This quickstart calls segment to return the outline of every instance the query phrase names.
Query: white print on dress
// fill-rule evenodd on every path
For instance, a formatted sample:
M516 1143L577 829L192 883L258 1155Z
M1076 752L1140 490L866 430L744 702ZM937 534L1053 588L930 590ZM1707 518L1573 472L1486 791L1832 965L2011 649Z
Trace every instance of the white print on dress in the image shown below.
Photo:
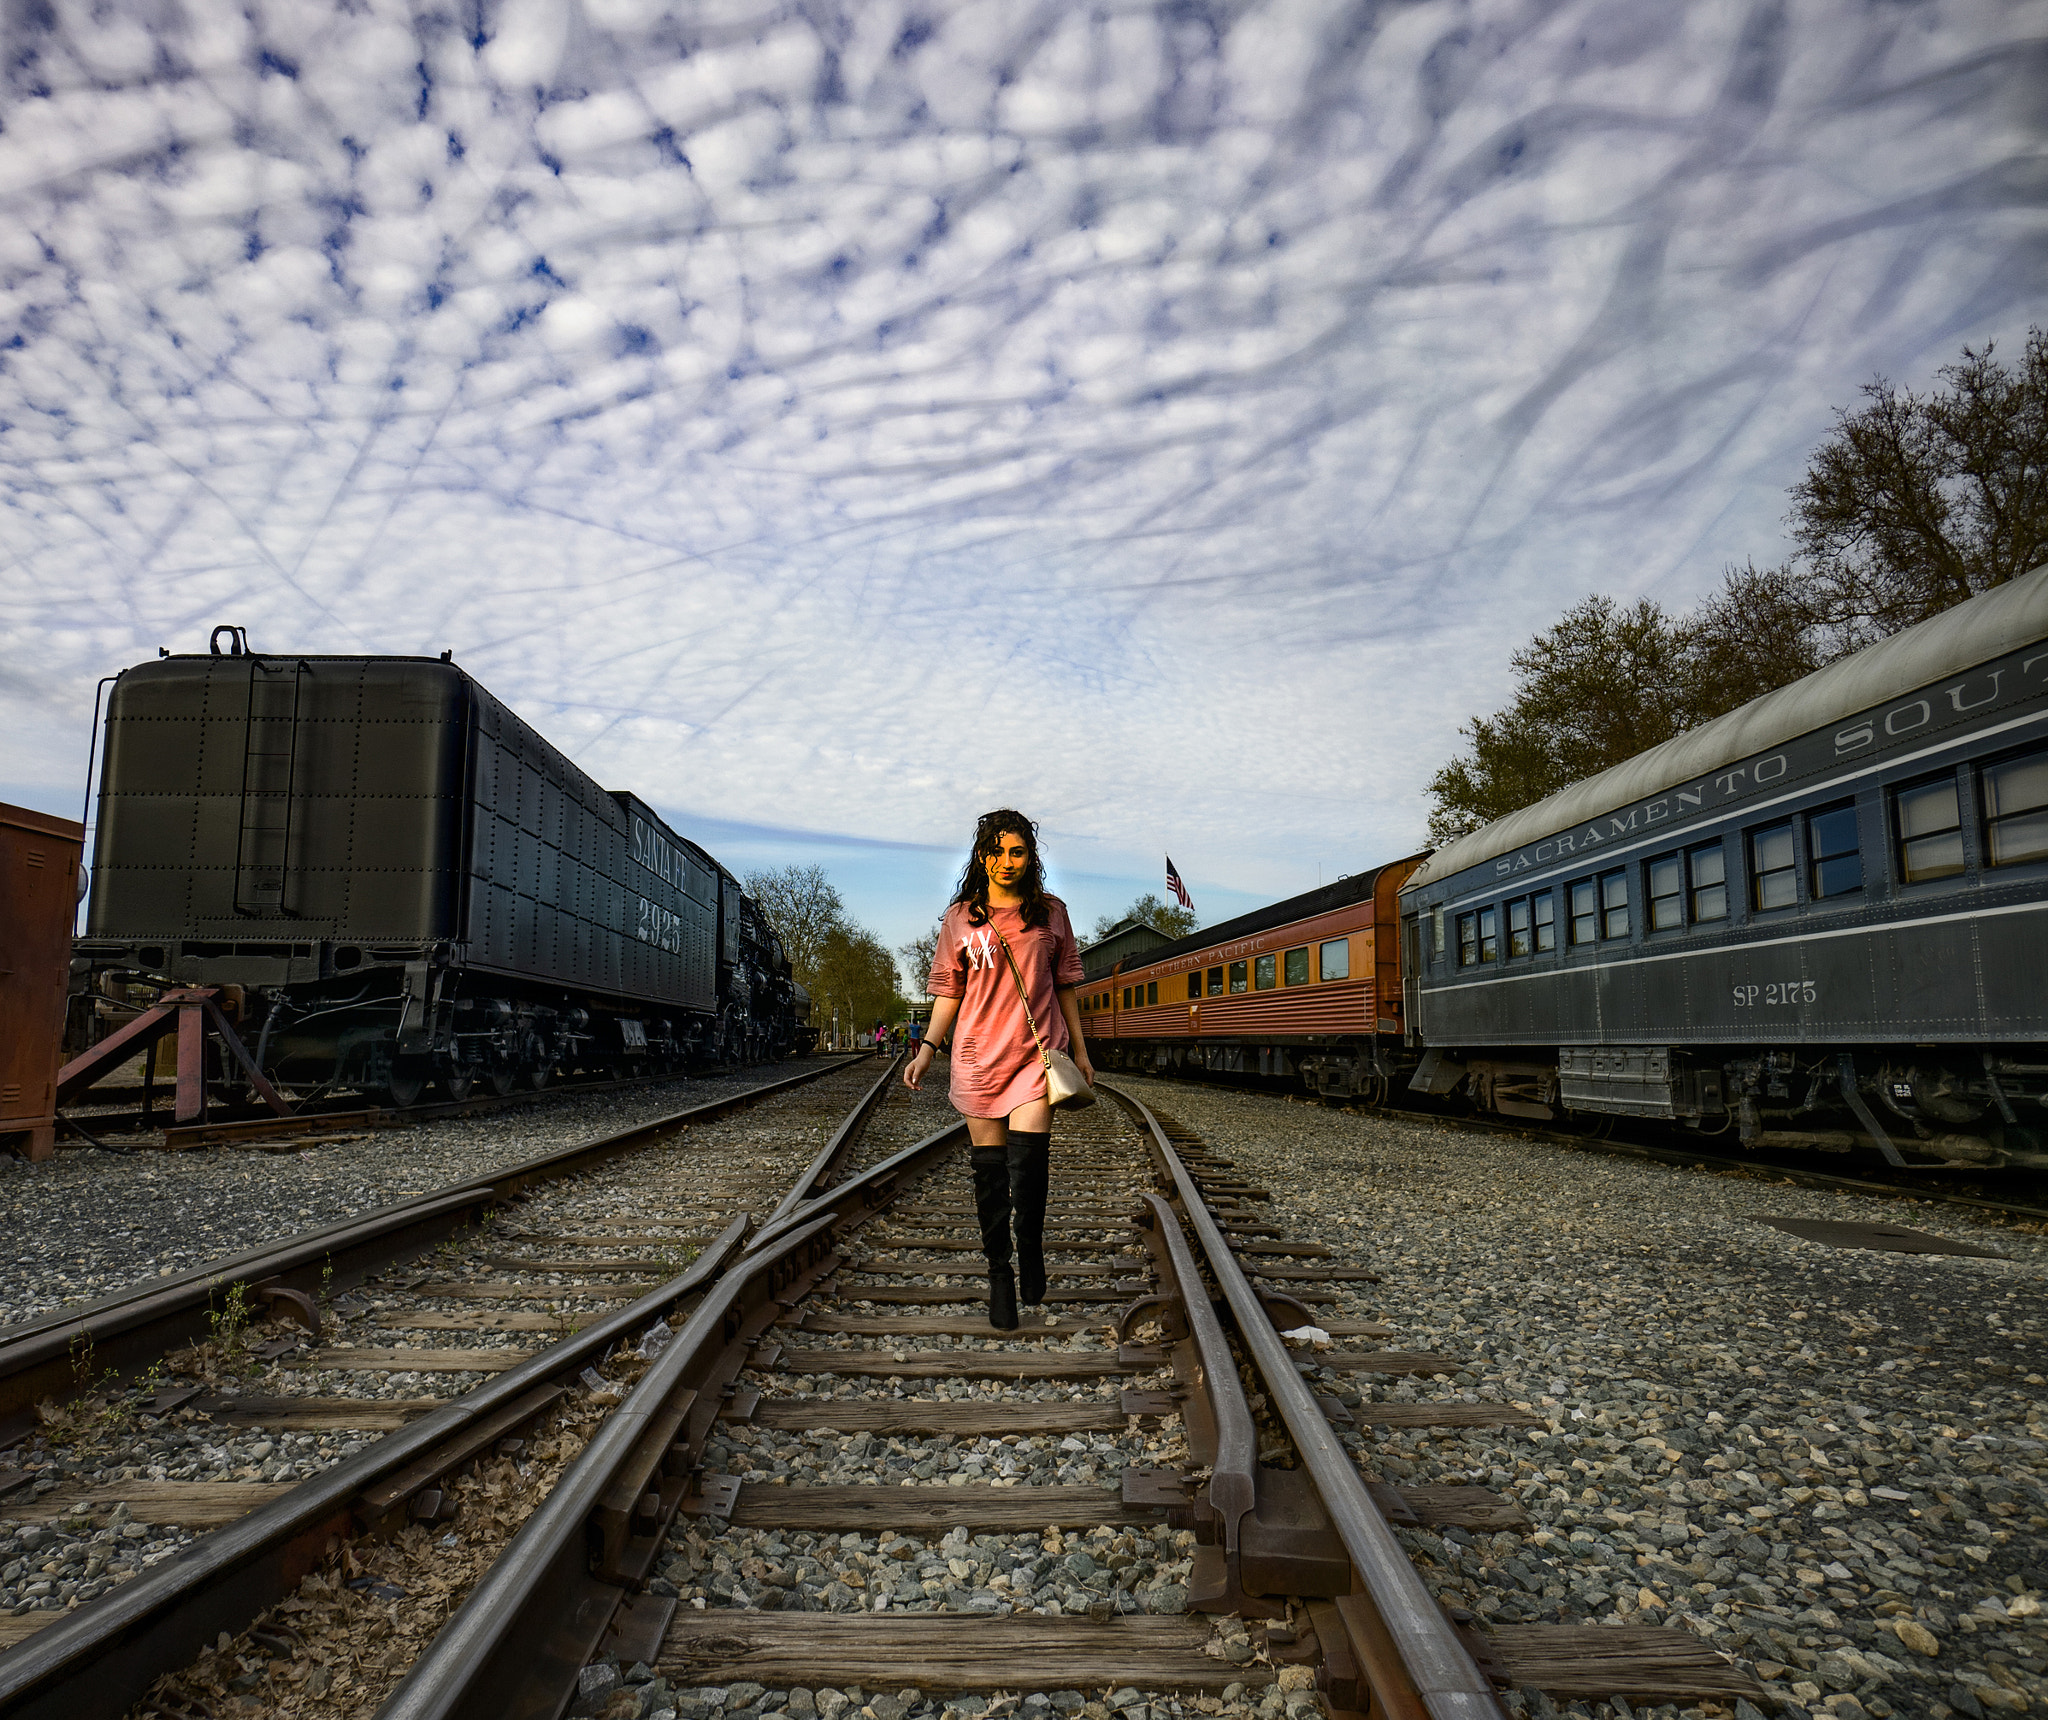
M986 967L991 969L995 966L993 937L990 930L984 929L976 933L962 935L961 944L971 970Z

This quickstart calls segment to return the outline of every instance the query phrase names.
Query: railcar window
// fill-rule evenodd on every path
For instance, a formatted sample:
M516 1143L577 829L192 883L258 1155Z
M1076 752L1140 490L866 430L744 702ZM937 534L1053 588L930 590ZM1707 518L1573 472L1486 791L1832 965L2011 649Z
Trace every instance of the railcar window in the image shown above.
M1898 790L1895 799L1900 879L1906 883L1931 881L1962 874L1964 866L1959 800L1953 776Z
M1478 911L1480 947L1479 958L1482 963L1498 960L1498 910L1492 906Z
M1790 907L1796 904L1796 869L1792 823L1786 822L1751 832L1749 836L1752 904L1757 910L1765 911Z
M1322 942L1319 949L1320 977L1323 981L1341 980L1349 977L1348 951L1348 938Z
M1591 944L1597 939L1598 923L1597 892L1593 880L1584 880L1570 885L1570 937L1573 945Z
M1126 1009L1131 1008L1131 988L1127 987L1123 989L1123 998L1122 1007Z
M1647 867L1650 930L1655 931L1680 928L1684 921L1683 869L1680 856L1674 854L1651 860Z
M1202 994L1203 975L1199 969L1190 972L1187 978L1187 996L1191 999L1199 998Z
M1687 863L1690 876L1690 916L1694 924L1722 920L1727 917L1726 864L1724 846L1719 841L1696 847L1688 852Z
M1856 810L1852 803L1808 814L1809 892L1815 901L1861 890L1863 881Z
M1626 939L1630 930L1627 879L1626 871L1615 871L1603 875L1599 880L1602 914L1601 937L1606 940Z
M1146 993L1145 1002L1149 1005L1156 1005L1158 1001L1158 982L1149 982L1145 988Z
M1284 952L1284 983L1289 986L1309 983L1309 954L1307 946L1301 946Z
M1209 995L1221 995L1224 991L1224 970L1221 965L1209 969L1207 975L1207 990Z
M1247 992L1248 988L1248 963L1241 960L1229 963L1229 991L1234 994Z
M1511 958L1527 956L1531 953L1530 922L1530 902L1528 898L1518 898L1508 903L1508 953Z
M1276 958L1272 953L1254 958L1254 990L1273 989L1276 984Z
M1441 957L1445 953L1446 945L1446 921L1445 910L1440 904L1432 909L1433 940L1435 956Z
M1989 865L2004 866L2048 858L2048 749L1988 767L1983 774Z
M1537 894L1531 899L1534 924L1535 947L1538 954L1554 950L1556 944L1555 907L1553 892L1546 891Z
M1458 916L1458 966L1463 967L1476 965L1479 959L1478 949L1477 913L1466 913Z

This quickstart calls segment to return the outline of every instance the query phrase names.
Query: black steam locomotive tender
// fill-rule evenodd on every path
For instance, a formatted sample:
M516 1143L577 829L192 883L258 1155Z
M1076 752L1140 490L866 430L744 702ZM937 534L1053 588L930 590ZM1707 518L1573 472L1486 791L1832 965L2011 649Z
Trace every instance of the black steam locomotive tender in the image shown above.
M239 629L221 628L207 654L167 655L121 673L109 700L87 935L75 945L74 984L108 1000L161 984L222 986L263 1069L295 1087L353 1087L411 1104L430 1080L448 1096L542 1086L557 1072L656 1073L774 1059L811 1048L807 1003L771 926L731 873L630 793L604 790L448 658L251 654Z

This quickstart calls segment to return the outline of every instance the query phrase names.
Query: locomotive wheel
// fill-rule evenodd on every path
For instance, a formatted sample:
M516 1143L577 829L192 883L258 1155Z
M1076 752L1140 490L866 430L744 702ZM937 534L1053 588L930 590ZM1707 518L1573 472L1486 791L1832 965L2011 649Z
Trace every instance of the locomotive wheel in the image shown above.
M552 1075L552 1066L542 1062L522 1071L524 1083L530 1090L539 1091L547 1086Z
M418 1103L426 1085L427 1071L423 1066L412 1060L394 1063L383 1090L390 1104L397 1108L406 1108Z
M459 1103L469 1097L474 1084L474 1076L471 1070L465 1067L457 1070L443 1071L437 1078L436 1084L439 1091L446 1100Z
M491 1092L498 1097L508 1096L516 1087L519 1072L514 1066L495 1063L486 1071L485 1080Z

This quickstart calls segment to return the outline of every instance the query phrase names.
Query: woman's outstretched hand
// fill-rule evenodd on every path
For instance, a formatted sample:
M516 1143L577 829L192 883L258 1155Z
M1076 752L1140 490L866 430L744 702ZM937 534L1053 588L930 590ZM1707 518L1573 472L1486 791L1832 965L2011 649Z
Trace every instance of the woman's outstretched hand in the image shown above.
M934 1060L933 1049L929 1042L921 1041L917 1050L905 1066L903 1078L905 1085L912 1090L920 1090L923 1077Z
M1096 1082L1096 1072L1085 1050L1077 1043L1073 1056L1073 1060L1084 1081L1092 1088Z

